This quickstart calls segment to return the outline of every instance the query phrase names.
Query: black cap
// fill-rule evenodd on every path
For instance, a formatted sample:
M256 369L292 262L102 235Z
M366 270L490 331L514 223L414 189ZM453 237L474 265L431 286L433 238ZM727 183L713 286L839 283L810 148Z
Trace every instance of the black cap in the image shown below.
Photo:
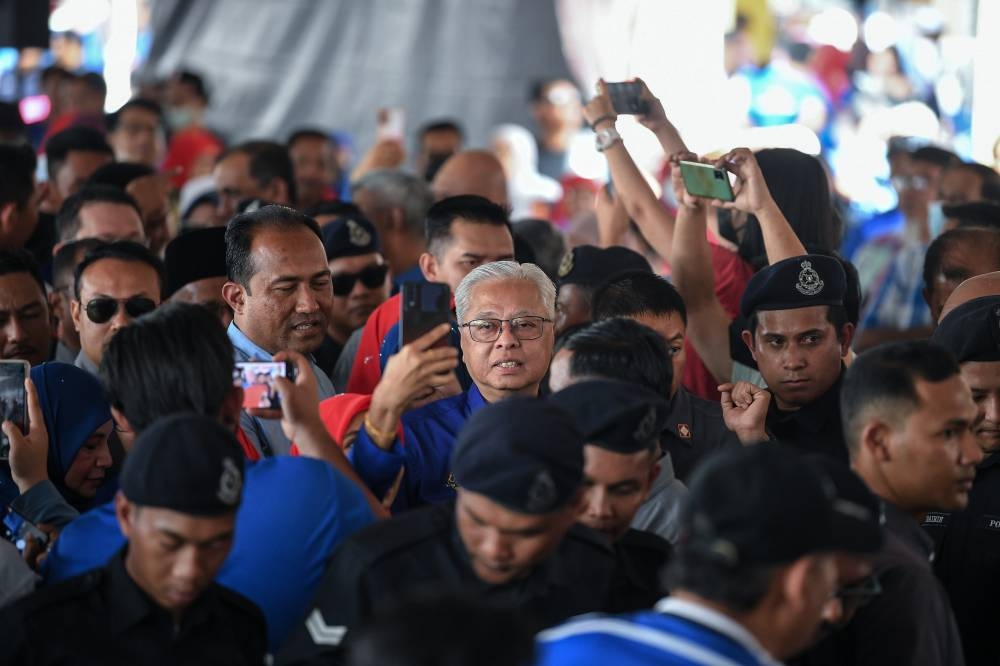
M680 547L690 549L725 566L785 564L812 553L836 551L870 553L869 543L858 544L857 523L844 520L843 511L838 508L837 485L815 465L791 448L776 443L764 443L753 446L727 450L705 461L691 479L687 506L682 515Z
M144 164L129 162L112 162L101 166L92 173L87 182L88 185L99 184L108 185L123 190L127 188L128 184L139 178L157 174L156 170Z
M627 382L610 380L589 380L574 384L552 395L548 399L571 415L576 425L582 432L587 443L618 453L630 454L645 450L657 444L669 417L670 407L668 401L650 390Z
M139 435L126 458L120 477L120 488L127 499L141 506L158 507L196 516L215 516L235 511L240 504L244 472L244 456L233 432L209 417L185 412L159 420Z
M588 286L595 286L618 274L626 271L639 270L652 273L652 269L647 259L635 251L619 246L600 248L590 245L581 245L570 249L563 257L558 268L559 284L578 284Z
M835 488L834 511L833 518L837 531L852 539L851 545L843 550L858 553L874 553L881 548L883 541L883 534L880 522L880 506L878 498L873 494L859 476L845 463L830 456L818 454L805 455L806 461L832 482Z
M993 362L1000 361L1000 296L988 295L970 300L954 308L941 320L931 337L932 341L944 347L961 363L973 361Z
M322 235L328 261L340 257L347 257L379 252L380 248L378 235L374 226L365 218L357 216L335 218L322 228Z
M166 245L164 257L167 275L167 283L166 296L170 296L188 284L202 279L227 276L226 260L225 227L196 228L182 233Z
M750 317L754 312L762 310L787 310L822 305L843 305L846 291L846 276L840 261L833 257L816 254L809 254L783 260L763 268L752 277L743 294L740 304L740 312L743 317Z
M113 156L113 152L102 133L92 128L78 125L69 127L51 136L45 143L44 151L50 160L63 158L69 152L73 150L104 153Z
M459 434L452 458L452 470L456 483L462 488L481 494L515 512L536 515L554 512L569 503L582 485L584 460L583 455L584 437L575 426L570 415L560 408L543 400L534 398L512 398L485 407L472 415Z
M993 228L1000 227L1000 203L989 201L978 201L944 206L943 211L946 218L954 218L958 220L959 226L983 226Z

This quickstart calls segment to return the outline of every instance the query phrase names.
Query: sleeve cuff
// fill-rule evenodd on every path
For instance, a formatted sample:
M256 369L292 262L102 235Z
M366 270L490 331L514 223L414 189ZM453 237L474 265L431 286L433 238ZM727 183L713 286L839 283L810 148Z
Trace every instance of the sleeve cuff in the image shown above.
M11 507L31 522L36 524L43 523L50 524L60 529L80 514L66 502L50 480L47 479L34 485L11 502Z
M376 496L380 497L388 490L399 471L404 466L405 458L398 439L394 440L392 449L387 452L374 443L368 434L366 428L362 426L351 449L349 458L359 476Z

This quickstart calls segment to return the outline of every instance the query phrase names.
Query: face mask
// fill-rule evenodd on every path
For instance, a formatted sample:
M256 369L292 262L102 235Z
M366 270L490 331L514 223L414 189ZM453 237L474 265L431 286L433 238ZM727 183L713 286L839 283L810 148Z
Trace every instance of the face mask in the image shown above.
M930 234L931 238L935 238L941 234L947 221L943 211L943 205L941 201L934 201L929 204L928 219Z
M173 130L178 130L187 127L193 123L194 118L194 114L193 110L187 107L166 107L164 112L167 124Z

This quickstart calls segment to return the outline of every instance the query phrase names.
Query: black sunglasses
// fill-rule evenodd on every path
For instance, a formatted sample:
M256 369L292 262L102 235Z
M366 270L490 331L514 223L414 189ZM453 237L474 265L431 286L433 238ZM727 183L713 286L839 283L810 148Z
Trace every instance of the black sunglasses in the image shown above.
M150 298L138 296L134 296L127 299L120 300L109 297L98 297L91 300L86 304L85 310L89 319L96 324L104 324L111 320L119 310L119 306L124 306L126 314L133 319L153 311L156 307L156 303Z
M332 276L331 280L334 295L339 296L346 296L350 294L359 279L366 288L376 288L383 285L389 270L388 264L383 264L379 265L370 265L355 273L342 273Z

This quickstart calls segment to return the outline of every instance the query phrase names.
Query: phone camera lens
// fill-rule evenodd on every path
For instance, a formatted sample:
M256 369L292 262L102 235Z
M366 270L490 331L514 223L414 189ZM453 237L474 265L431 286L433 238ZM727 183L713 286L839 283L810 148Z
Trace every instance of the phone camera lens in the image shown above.
M722 180L723 176L721 172L715 170L714 175L714 176L716 180Z

